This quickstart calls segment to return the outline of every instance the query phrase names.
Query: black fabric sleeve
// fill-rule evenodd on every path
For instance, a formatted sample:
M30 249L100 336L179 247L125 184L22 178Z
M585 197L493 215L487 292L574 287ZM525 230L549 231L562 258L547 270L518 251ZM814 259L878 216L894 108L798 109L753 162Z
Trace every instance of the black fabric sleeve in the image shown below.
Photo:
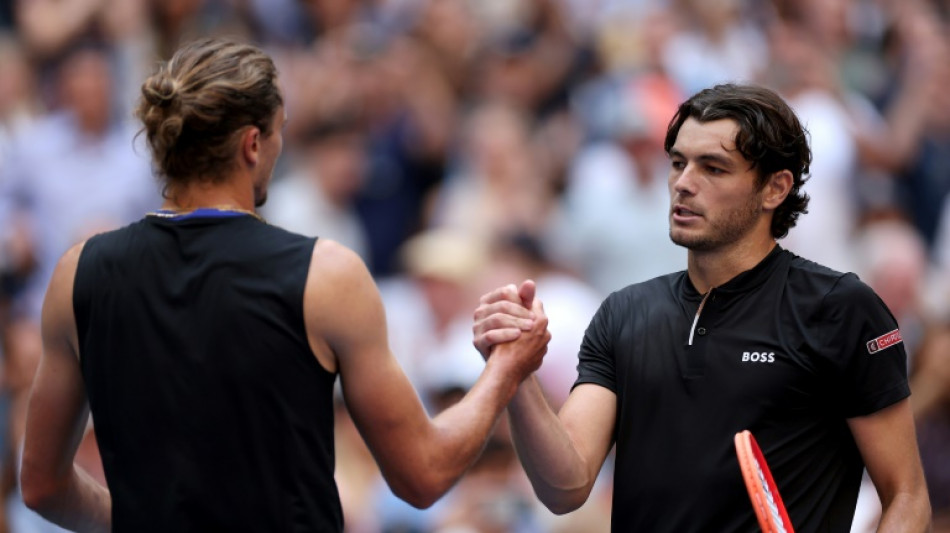
M825 347L824 356L838 372L834 385L845 418L870 414L906 398L910 393L907 377L907 358L896 320L879 297L852 273L841 277L824 299L819 320Z
M591 383L600 385L616 393L616 369L613 345L615 337L614 313L610 310L617 296L616 292L604 301L592 319L586 331L580 347L578 366L578 377L572 388L584 383Z

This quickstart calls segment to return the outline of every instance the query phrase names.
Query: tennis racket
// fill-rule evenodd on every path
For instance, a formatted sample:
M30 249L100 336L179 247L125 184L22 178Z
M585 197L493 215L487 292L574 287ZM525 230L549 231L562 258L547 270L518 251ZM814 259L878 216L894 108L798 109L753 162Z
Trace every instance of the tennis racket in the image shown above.
M743 478L753 507L763 533L793 533L793 528L778 490L763 454L752 434L747 429L735 435L735 447Z

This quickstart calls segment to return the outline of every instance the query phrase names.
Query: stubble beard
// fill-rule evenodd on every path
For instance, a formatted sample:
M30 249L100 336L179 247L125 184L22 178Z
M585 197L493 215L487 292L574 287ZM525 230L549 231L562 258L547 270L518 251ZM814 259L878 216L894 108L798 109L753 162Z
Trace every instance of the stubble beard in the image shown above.
M745 204L723 214L721 218L710 223L708 231L702 234L676 234L671 224L669 235L672 242L689 250L702 252L715 250L739 241L746 235L750 233L757 223L761 212L759 200L759 195L756 194Z

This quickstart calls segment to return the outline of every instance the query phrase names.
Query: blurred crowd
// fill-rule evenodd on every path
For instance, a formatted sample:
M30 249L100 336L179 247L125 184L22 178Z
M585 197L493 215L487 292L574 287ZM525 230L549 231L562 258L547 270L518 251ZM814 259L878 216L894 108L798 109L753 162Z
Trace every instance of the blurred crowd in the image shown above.
M142 80L184 40L216 34L259 44L276 59L288 116L284 148L263 213L270 222L297 232L335 239L356 250L369 265L384 296L393 350L432 413L452 403L475 379L483 363L472 346L471 319L480 294L498 285L534 278L555 336L539 376L554 405L563 402L576 375L576 352L586 325L604 296L628 284L685 268L686 253L668 240L667 158L662 146L666 125L679 102L699 89L724 81L757 82L776 89L793 105L810 133L814 160L806 187L811 208L781 245L834 269L856 272L879 293L900 323L908 353L920 444L939 531L950 531L950 0L0 0L0 417L2 423L0 533L57 532L23 507L18 497L16 471L26 398L41 350L38 321L43 292L54 264L71 243L136 219L161 203L161 190L131 114ZM341 403L337 413L337 476L349 532L593 532L609 530L610 461L587 506L558 518L539 506L518 463L504 422L471 472L431 510L415 511L390 494ZM91 423L78 455L91 474L103 478ZM862 499L854 530L871 529L877 513L873 495Z

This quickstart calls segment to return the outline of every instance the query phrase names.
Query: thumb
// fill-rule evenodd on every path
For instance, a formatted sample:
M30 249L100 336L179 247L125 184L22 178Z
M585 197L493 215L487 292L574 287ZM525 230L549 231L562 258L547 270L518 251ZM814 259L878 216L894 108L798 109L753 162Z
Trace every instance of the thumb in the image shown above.
M533 280L527 279L520 286L518 292L522 305L528 309L532 309L536 291L536 286Z

